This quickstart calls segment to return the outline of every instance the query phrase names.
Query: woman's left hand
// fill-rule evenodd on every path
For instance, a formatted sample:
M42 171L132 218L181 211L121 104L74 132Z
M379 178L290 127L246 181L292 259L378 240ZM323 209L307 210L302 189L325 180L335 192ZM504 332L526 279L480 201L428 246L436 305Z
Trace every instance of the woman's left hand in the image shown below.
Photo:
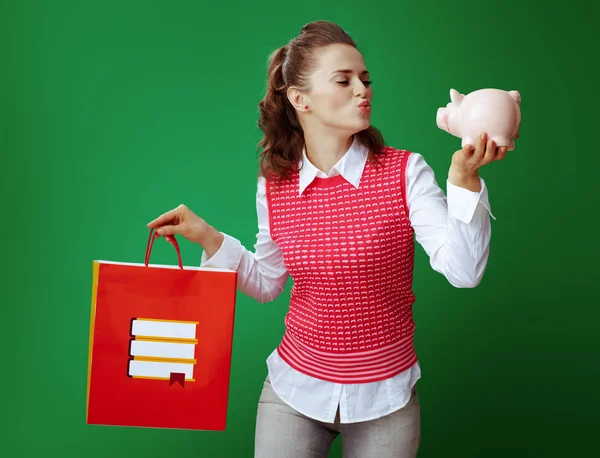
M468 189L474 192L479 192L481 188L478 170L481 167L495 161L504 159L507 151L507 146L497 147L494 141L488 138L486 133L482 133L478 138L474 145L467 145L453 154L448 179L451 184Z

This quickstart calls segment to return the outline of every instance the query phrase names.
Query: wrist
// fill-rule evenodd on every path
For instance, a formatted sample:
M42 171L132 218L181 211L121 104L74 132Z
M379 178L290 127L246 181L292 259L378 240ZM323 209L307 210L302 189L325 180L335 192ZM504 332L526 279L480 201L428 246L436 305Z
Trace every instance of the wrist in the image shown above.
M206 253L209 258L213 256L217 252L221 246L224 240L223 234L213 227L209 225L203 230L198 242Z
M454 165L453 164L450 168L448 176L448 181L453 185L459 187L464 188L473 192L477 192L481 191L481 183L478 171L466 171L462 170Z

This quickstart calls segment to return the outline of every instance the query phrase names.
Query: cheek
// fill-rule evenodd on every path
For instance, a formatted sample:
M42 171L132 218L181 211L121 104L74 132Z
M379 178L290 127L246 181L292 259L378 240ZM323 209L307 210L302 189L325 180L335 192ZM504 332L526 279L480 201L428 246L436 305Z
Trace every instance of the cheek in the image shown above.
M323 103L322 102L323 109L333 114L342 110L346 110L352 107L353 103L352 94L342 91L334 91L322 99Z

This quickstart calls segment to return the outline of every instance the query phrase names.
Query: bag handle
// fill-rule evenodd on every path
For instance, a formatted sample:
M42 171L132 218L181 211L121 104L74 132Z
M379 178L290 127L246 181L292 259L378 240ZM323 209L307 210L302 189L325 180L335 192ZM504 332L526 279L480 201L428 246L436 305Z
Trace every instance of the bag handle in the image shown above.
M148 267L151 252L154 241L157 238L161 235L156 231L153 236L154 228L151 228L147 243L145 259L145 266ZM183 269L183 266L179 246L177 241L173 235L165 235L163 236L170 244L174 245L178 258L178 264L180 269Z

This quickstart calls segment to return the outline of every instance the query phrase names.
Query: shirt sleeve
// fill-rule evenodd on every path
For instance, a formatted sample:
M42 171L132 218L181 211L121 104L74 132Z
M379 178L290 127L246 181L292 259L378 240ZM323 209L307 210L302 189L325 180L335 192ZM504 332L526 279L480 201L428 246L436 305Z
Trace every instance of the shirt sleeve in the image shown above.
M490 208L488 193L484 180L480 178L481 182L481 192L475 192L453 185L446 179L447 197L437 183L433 171L420 154L412 153L408 161L406 174L407 200L410 221L415 233L416 240L423 248L429 257L432 268L443 275L453 286L461 288L474 288L480 283L487 265L491 235Z
M280 248L272 239L270 235L270 225L266 197L266 180L261 176L258 181L256 199L258 230L253 252L245 248L240 241L223 232L224 240L220 248L211 258L207 258L206 253L202 252L201 267L225 268L236 271L238 275L237 284L238 290L262 303L269 302L273 300L283 292L289 275L284 263L283 256Z

